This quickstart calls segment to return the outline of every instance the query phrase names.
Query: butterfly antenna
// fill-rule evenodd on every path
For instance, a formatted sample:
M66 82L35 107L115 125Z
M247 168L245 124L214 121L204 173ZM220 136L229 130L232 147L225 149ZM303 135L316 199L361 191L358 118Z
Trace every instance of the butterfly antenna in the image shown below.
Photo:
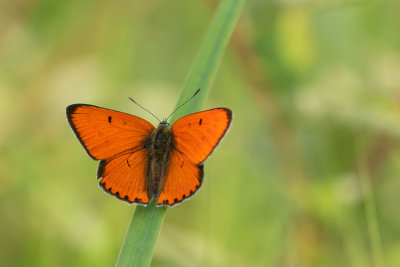
M129 98L130 100L137 105L149 113L154 117L160 122L162 121L151 112L142 106L133 99L130 97Z
M198 94L201 89L200 87L194 94L183 103L176 108L175 109L165 120L166 121L168 120L170 116L183 106L188 102L194 97Z

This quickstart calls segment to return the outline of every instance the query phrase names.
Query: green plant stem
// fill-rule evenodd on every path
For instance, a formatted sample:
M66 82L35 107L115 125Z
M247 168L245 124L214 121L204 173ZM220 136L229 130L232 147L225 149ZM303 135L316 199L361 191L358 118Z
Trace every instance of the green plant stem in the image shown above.
M379 267L384 266L383 256L382 251L381 240L377 215L376 210L375 197L373 189L372 189L370 173L366 157L366 153L362 152L358 163L359 169L359 176L361 188L363 196L366 218L372 253L374 264L374 266Z
M182 103L191 96L198 88L202 88L201 92L186 105L179 109L171 118L171 123L175 121L176 119L200 110L203 102L207 96L213 80L215 76L225 48L226 47L240 13L244 0L224 0L218 8L196 57L192 64L190 71L187 77L181 94L176 106L180 105Z
M176 106L178 106L191 96L198 88L202 88L201 92L188 103L172 115L170 123L174 122L179 117L195 112L199 111L209 91L212 81L215 76L225 48L231 35L234 26L239 16L244 0L224 0L220 5L213 19L187 77L181 94ZM120 252L116 266L120 267L125 266L149 266L151 262L155 246L166 212L166 207L156 207L154 200L147 207L137 206Z
M157 208L155 205L157 202L153 201L146 207L138 206L135 211L125 238L116 266L149 266L151 262L153 252L165 215L167 207L161 207Z

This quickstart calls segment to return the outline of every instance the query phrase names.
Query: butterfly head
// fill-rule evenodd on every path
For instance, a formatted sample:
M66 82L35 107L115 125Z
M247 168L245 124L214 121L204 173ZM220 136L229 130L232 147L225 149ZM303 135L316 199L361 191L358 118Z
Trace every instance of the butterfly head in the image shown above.
M170 127L170 125L166 120L165 118L164 120L160 122L160 125L164 125L168 127Z

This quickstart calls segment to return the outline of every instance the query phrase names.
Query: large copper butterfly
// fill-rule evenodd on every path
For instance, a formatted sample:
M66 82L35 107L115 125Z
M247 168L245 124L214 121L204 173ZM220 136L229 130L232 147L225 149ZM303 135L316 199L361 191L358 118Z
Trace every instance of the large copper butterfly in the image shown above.
M100 161L96 177L100 179L100 186L106 191L127 202L146 205L155 197L158 206L172 206L192 196L201 187L203 180L203 163L213 151L228 130L232 119L232 111L227 108L216 108L191 114L178 119L170 126L165 120L161 121L157 128L147 121L139 117L121 112L86 104L74 104L67 107L66 112L68 121L76 136L89 155L94 159Z

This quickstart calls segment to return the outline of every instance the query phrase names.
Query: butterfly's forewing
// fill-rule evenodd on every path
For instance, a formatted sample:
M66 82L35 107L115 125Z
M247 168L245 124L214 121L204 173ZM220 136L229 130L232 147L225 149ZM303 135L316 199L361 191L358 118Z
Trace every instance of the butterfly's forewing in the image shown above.
M154 128L152 124L141 118L128 114L91 105L81 104L75 104L67 107L66 113L70 125L81 143L90 156L97 160L101 160L108 159L124 151L140 146L146 137L151 133Z
M130 152L122 153L117 156L110 159L101 161L97 174L98 178L104 177L100 182L100 185L105 191L114 195L121 199L132 203L147 204L149 201L146 187L147 185L145 175L146 177L147 159L148 157L146 148Z
M203 177L203 166L194 164L183 154L176 150L172 150L170 157L170 163L164 186L163 187L160 195L157 201L157 205L173 205L180 202L194 194L200 187L202 183Z
M126 201L147 204L148 200L146 189L146 171L148 159L147 151L144 147L144 141L153 130L154 126L145 120L129 114L85 104L75 104L67 107L67 117L71 127L84 148L93 159L101 160L97 174L98 178L103 178L100 182L100 186L106 191Z
M224 108L217 108L208 110L192 114L178 119L171 127L174 137L174 144L177 150L183 153L193 164L200 164L209 156L227 131L230 125L232 117L232 113L230 109Z

